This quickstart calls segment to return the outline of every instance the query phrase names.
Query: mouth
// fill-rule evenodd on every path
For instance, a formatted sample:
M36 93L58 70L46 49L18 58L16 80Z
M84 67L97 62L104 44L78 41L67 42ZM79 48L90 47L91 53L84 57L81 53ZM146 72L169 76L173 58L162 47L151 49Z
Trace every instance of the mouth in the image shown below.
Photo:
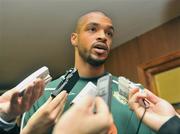
M98 42L94 44L93 47L98 53L103 53L108 51L108 48L106 44L101 42Z

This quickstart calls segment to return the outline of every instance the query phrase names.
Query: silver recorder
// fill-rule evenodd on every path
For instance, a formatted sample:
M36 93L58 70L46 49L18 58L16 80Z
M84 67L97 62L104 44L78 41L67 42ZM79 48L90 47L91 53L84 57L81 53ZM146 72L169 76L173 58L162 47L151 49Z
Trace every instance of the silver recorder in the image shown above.
M127 103L128 101L128 97L130 90L134 88L139 88L142 92L144 89L144 87L142 85L138 83L134 83L132 82L128 79L124 77L120 77L119 76L118 81L119 94L125 98L123 98ZM140 104L145 107L147 108L149 107L148 103L149 104L147 100L142 99L141 101L140 99Z
M140 90L144 90L144 88L141 84L137 83L134 83L132 82L128 79L124 77L119 77L118 80L118 86L120 95L124 96L127 100L128 99L129 91L134 88L139 88Z
M97 86L98 96L102 97L102 98L106 103L108 105L110 112L111 110L111 105L112 91L111 87L112 81L112 77L109 73L108 75L106 75L98 79L97 84Z

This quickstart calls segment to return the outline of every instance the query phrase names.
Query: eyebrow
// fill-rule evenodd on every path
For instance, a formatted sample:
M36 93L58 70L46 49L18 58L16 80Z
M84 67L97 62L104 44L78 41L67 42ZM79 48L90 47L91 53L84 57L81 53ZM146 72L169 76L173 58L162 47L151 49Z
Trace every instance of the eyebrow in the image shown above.
M90 26L99 26L99 24L94 22L90 22L92 23L88 23L87 26L87 27Z
M95 22L90 22L92 23L88 23L87 26L87 27L90 26L97 26L101 25ZM114 33L114 27L110 25L111 26L107 26L107 28L112 30Z
M114 33L114 27L112 26L108 26L108 29L111 29Z

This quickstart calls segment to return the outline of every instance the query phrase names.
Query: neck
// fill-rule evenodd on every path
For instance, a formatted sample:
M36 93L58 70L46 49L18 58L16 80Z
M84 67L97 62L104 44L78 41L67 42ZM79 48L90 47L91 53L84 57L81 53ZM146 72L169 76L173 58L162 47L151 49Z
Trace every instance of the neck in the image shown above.
M81 78L82 77L88 78L101 76L105 71L104 64L101 65L97 67L93 66L88 63L82 60L84 59L81 58L76 58L75 61L75 68L78 69L78 72Z

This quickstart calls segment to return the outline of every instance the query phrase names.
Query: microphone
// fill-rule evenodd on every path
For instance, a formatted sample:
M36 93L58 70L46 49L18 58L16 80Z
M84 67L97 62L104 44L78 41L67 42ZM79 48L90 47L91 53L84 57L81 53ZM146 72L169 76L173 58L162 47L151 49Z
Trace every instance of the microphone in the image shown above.
M124 77L120 76L118 79L118 84L117 82L119 90L119 94L123 96L126 102L128 102L128 99L129 91L134 88L139 88L142 93L144 91L144 87L140 84L138 83L134 83L132 82L128 79ZM146 108L149 108L149 102L147 100L143 99L141 99L140 102L141 105Z
M88 82L86 85L80 92L72 101L70 104L70 105L75 104L76 104L81 101L83 97L88 96L90 96L94 98L96 97L98 92L97 93L97 89L96 84L95 86L92 82Z
M64 76L62 81L60 82L56 88L51 94L51 95L54 99L62 90L66 90L68 94L70 92L79 79L79 77L78 70L75 68L71 68L70 70L66 72L65 76Z
M19 89L20 96L23 96L23 94L28 85L29 84L33 82L34 81L36 80L34 79L40 78L44 80L45 84L46 84L52 80L52 78L49 73L49 69L45 66L43 67L42 67L30 75L17 85L15 88Z
M97 95L99 96L105 101L109 108L109 111L111 111L111 106L112 92L111 86L112 82L112 76L109 74L106 75L101 77L100 77L97 82L97 87L98 93Z

